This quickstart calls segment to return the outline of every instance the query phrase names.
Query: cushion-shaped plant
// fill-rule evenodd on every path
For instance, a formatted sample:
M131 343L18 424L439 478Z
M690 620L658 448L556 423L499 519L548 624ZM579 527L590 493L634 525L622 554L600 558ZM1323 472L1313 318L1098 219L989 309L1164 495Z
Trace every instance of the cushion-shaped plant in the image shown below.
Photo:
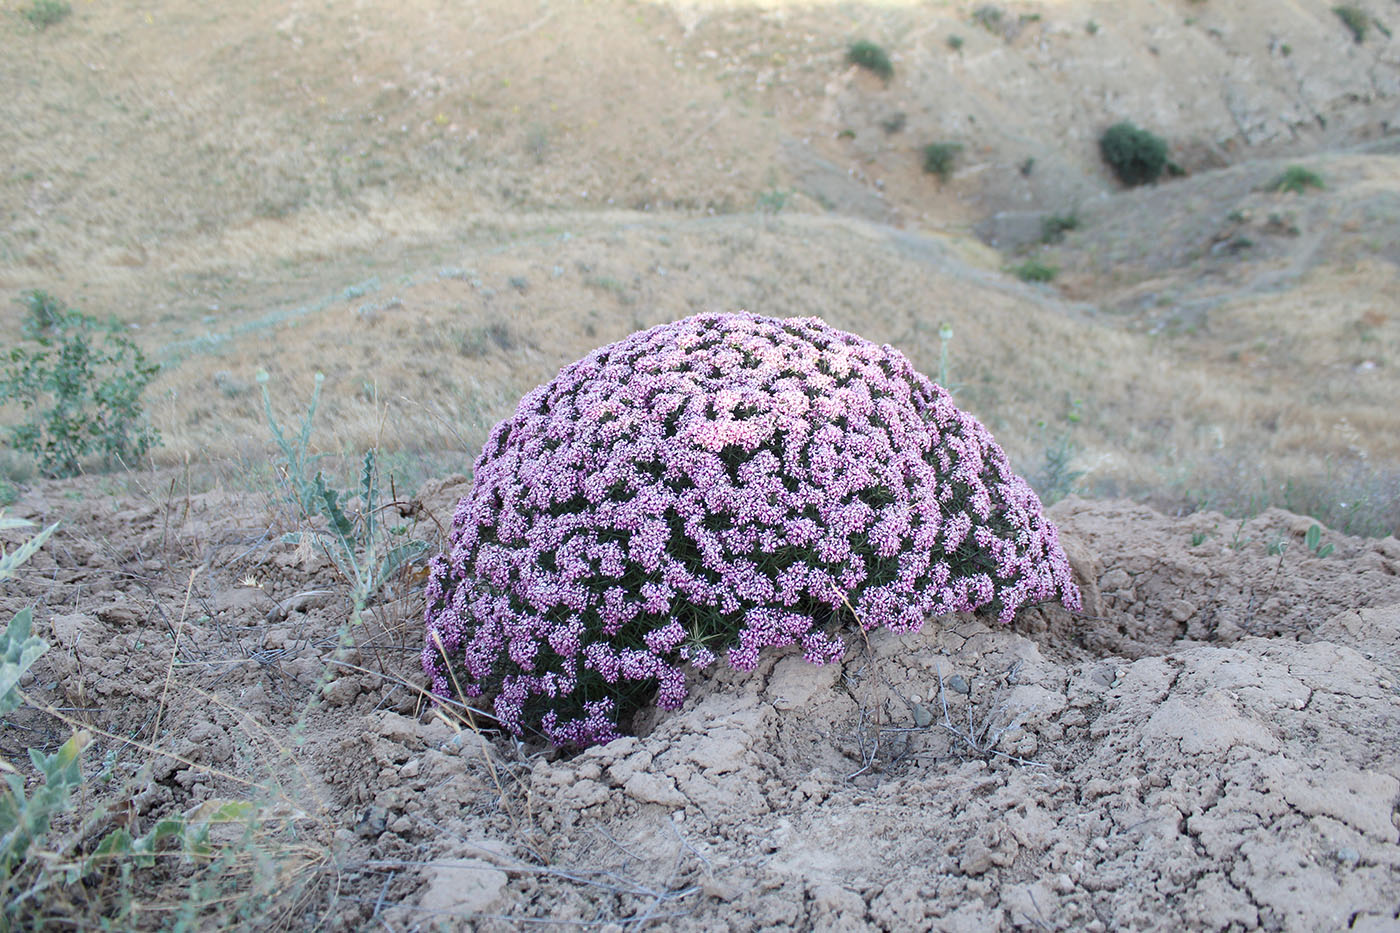
M1080 600L1064 553L1033 489L1016 474L987 430L897 351L832 328L817 318L780 320L745 314L705 314L647 330L594 352L523 398L514 416L496 426L476 464L473 490L456 508L448 550L433 560L427 587L425 666L439 695L493 696L495 718L516 735L537 730L555 744L581 746L617 738L623 720L655 696L661 708L678 708L686 694L686 667L705 668L722 656L737 669L754 669L763 647L800 644L813 664L840 658L845 625L916 631L929 616L987 608L1008 622L1019 607L1057 599L1074 609Z

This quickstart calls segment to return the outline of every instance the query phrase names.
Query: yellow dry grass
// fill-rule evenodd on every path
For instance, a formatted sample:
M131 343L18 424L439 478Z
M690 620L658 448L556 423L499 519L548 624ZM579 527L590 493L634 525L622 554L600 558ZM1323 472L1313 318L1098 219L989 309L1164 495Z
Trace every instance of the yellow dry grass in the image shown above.
M1198 36L1214 27L1225 44L1267 19L1292 45L1258 64L1258 105L1271 107L1292 68L1357 70L1325 4L1194 9L1199 26L1165 10L1105 10L1073 2L1008 8L1005 31L982 29L968 9L900 3L487 2L460 9L436 4L125 3L91 0L58 25L37 32L9 7L2 18L0 122L11 128L0 183L0 291L43 288L95 314L117 313L166 369L148 391L148 409L167 440L157 460L262 459L269 443L254 375L267 369L279 418L295 419L318 369L328 375L315 444L336 453L372 444L470 461L484 433L528 389L592 348L638 328L708 309L811 315L903 349L925 373L938 369L940 322L952 324L951 379L963 404L983 419L1028 473L1055 444L1070 444L1087 489L1181 489L1213 475L1319 476L1342 467L1394 470L1397 318L1382 296L1396 294L1397 167L1386 153L1321 155L1307 162L1327 178L1326 190L1286 196L1261 187L1295 157L1246 161L1248 139L1216 145L1232 121L1189 76L1225 74L1229 60ZM1238 165L1117 197L1093 151L1094 129L1116 118L1107 88L1146 121L1170 121L1187 168ZM971 230L992 212L1019 206L1082 214L1081 228L1042 257L1063 271L1051 287L1019 284ZM888 88L843 61L847 41L868 36L892 50L897 76ZM920 169L919 147L937 138L965 143L951 181L940 185ZM1365 105L1340 94L1331 121L1341 135L1371 119ZM1179 109L1159 99L1164 76L1181 75Z

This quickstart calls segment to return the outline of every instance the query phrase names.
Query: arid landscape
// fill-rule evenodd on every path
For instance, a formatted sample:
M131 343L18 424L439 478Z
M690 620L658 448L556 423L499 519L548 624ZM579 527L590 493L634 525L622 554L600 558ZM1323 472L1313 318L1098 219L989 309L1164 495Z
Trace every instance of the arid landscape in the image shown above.
M32 606L33 634L49 646L18 680L20 703L0 724L8 785L54 814L16 861L16 831L0 839L7 928L485 929L1308 930L1400 928L1400 106L1400 5L1204 0L987 4L725 0L240 3L4 0L0 19L0 319L13 347L27 346L34 289L118 326L158 368L141 401L162 442L141 456L51 479L17 443L0 448L4 514L36 526L0 530L10 556L40 527L59 526L0 590L0 623ZM776 649L754 670L696 678L683 709L643 716L633 735L574 755L511 738L457 705L424 702L423 582L490 428L563 366L634 331L701 312L743 310L775 317L810 316L900 350L989 428L1049 506L1084 596L1083 612L1032 608L1007 627L977 615L932 618L916 635L877 631L831 666ZM1126 188L1100 157L1100 134L1128 120L1166 140L1170 166L1154 184ZM347 531L309 507L302 485L318 468L342 495ZM38 761L84 746L60 806ZM847 60L857 39L888 52L890 80ZM950 162L931 172L926 146L942 144Z

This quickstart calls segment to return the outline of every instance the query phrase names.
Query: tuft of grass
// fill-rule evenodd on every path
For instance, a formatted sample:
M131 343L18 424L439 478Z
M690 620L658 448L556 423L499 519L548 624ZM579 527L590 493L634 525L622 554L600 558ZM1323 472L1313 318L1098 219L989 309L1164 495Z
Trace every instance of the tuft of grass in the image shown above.
M1058 272L1057 268L1043 263L1036 259L1029 259L1014 267L1012 271L1021 281L1042 283L1052 281Z
M1351 4L1336 5L1331 9L1351 32L1357 44L1361 44L1364 40L1366 33L1371 22L1370 16L1358 6Z
M64 20L72 13L71 5L63 0L33 0L30 6L21 10L21 14L28 22L39 30L43 30Z
M1063 239L1065 234L1078 228L1080 223L1077 213L1072 212L1068 214L1052 214L1043 218L1041 222L1041 240L1045 243L1056 243Z
M1323 180L1320 175L1302 166L1294 165L1286 169L1270 183L1270 188L1275 191L1288 192L1302 194L1309 188L1321 189L1325 187Z
M893 67L887 54L882 47L869 40L862 39L851 42L847 50L846 59L848 63L861 67L875 74L888 84L893 75Z
M954 34L947 37L946 42L949 48L956 52L961 50L964 44L964 39L959 35Z
M923 170L927 173L937 175L941 181L946 182L951 175L956 157L963 147L960 143L938 142L925 146L923 150Z

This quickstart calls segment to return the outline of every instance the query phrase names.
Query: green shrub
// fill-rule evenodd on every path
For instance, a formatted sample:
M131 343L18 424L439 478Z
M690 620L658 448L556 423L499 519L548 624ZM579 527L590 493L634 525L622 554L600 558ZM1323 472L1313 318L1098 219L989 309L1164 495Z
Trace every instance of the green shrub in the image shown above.
M945 142L928 144L923 150L923 168L925 172L937 175L941 181L946 181L951 176L955 159L962 148L961 144Z
M1003 24L1003 11L995 5L983 5L975 10L972 15L973 19L990 32L996 34L1000 32Z
M1316 173L1304 167L1295 165L1290 166L1270 183L1270 188L1275 191L1289 192L1301 194L1311 187L1320 189L1324 188L1323 179Z
M1058 269L1043 263L1035 259L1028 259L1012 269L1013 273L1021 280L1027 282L1051 282L1057 274Z
M61 21L71 14L71 5L63 0L34 0L29 7L21 11L22 16L37 28L42 30Z
M960 36L955 34L947 37L946 42L949 48L954 51L960 51L964 44L964 39Z
M1111 126L1101 137L1099 143L1102 157L1122 183L1131 186L1141 185L1155 181L1167 166L1167 144L1163 139L1126 121Z
M44 292L31 291L22 300L31 313L23 328L25 337L37 347L14 346L9 352L9 365L0 376L0 402L17 402L28 415L22 423L9 428L12 447L36 457L40 471L50 476L71 476L80 473L82 458L98 452L107 466L139 457L161 442L158 431L144 423L140 395L159 370L121 330L119 322L100 323L94 318L68 308Z
M1079 225L1079 219L1076 213L1064 214L1052 214L1041 219L1041 242L1050 243L1058 242L1063 239L1065 233L1077 229Z
M848 45L847 56L848 63L867 69L879 77L887 84L893 76L893 67L886 52L879 45L867 40L857 40Z
M1359 44L1363 42L1371 20L1368 14L1357 6L1349 4L1333 6L1333 11L1352 33L1355 42Z

